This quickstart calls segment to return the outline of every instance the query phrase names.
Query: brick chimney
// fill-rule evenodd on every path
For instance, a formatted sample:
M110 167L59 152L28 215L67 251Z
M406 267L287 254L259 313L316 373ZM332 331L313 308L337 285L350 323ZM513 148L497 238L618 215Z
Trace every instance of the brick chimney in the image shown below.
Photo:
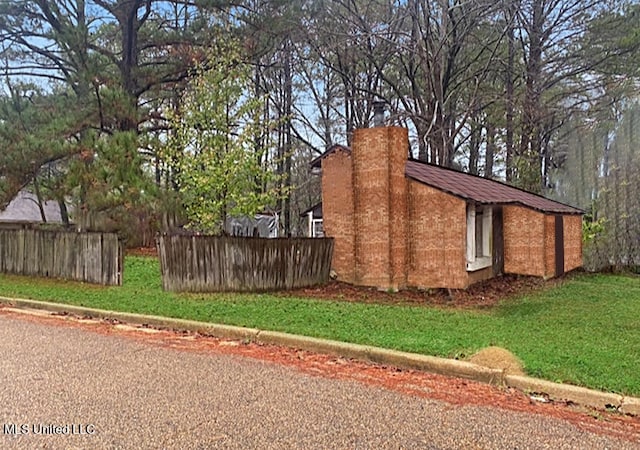
M373 286L383 289L398 289L406 286L407 263L407 182L405 176L405 168L408 152L408 132L406 128L392 127L377 127L355 130L352 147L352 168L354 217L354 242L355 260L354 283Z

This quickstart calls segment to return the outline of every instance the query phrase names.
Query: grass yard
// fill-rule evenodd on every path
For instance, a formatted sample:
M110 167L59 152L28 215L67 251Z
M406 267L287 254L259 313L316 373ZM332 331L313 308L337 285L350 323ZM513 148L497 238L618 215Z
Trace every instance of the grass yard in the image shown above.
M465 357L486 346L496 345L509 349L524 362L527 373L532 376L640 397L640 277L578 274L561 285L523 297L508 300L493 308L474 311L417 306L395 306L284 297L268 294L173 294L162 291L157 258L126 257L124 285L120 287L101 287L72 282L0 275L0 295L51 301L91 307L253 327L383 347L445 357Z

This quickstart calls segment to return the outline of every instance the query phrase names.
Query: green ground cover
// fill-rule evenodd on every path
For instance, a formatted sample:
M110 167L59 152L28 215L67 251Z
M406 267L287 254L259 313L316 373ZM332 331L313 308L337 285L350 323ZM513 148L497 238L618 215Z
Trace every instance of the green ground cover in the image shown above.
M0 275L0 295L51 301L91 307L253 327L447 357L463 357L489 345L497 345L508 349L524 361L526 372L532 376L640 397L640 277L580 274L555 287L522 297L509 299L492 308L475 311L454 310L431 307L378 305L298 298L286 298L271 294L175 294L162 291L157 259L140 257L126 257L123 287L101 287L72 282Z

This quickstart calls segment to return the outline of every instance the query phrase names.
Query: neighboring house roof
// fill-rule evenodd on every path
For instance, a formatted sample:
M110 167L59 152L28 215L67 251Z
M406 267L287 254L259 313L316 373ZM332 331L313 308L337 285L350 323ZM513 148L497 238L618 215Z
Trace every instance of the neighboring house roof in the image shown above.
M583 210L547 198L506 184L498 181L415 160L408 160L405 169L405 175L416 181L466 200L482 204L509 204L520 205L546 213L567 214L584 214ZM352 152L348 147L336 144L332 146L324 153L311 162L311 167L320 167L322 160L327 156L338 151Z
M414 160L408 160L404 171L406 176L419 182L464 199L482 204L511 204L520 205L546 213L569 214L584 214L582 210L506 184L501 182Z
M7 207L4 211L0 211L0 222L42 222L42 217L37 202L37 197L33 194L26 191L20 191ZM62 223L60 208L57 202L53 201L46 201L43 205L47 222L52 223Z
M307 216L311 211L313 214L313 218L315 219L319 219L323 218L322 209L322 202L320 202L300 213L300 217L302 217Z

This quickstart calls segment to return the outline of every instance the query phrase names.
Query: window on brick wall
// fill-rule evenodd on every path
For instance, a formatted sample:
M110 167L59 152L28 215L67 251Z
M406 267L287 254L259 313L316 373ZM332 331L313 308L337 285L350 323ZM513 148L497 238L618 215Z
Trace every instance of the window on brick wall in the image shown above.
M468 204L467 209L467 271L473 271L482 269L492 265L492 208L489 206L478 206L474 204Z

